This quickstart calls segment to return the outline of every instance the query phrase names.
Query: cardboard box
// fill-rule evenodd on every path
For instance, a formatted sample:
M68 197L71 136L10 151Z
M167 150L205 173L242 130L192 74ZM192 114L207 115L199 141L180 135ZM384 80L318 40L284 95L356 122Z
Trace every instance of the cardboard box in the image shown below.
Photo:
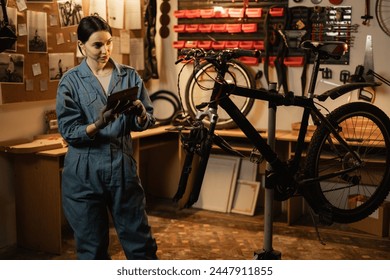
M383 237L389 236L389 232L390 208L390 202L385 201L379 208L366 218L360 221L353 223L349 224L350 227L378 236ZM355 205L361 201L366 198L360 196L354 196L349 199L351 206Z

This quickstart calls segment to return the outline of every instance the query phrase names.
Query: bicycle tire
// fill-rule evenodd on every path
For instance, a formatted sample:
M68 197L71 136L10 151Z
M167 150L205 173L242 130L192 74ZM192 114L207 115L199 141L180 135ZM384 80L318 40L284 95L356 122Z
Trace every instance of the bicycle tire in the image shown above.
M188 113L193 119L195 119L197 112L196 106L204 102L208 102L209 100L214 83L214 79L217 73L212 63L203 62L194 73L192 73L186 86L185 95L185 102ZM250 70L246 65L237 60L232 60L228 62L229 68L228 67L229 72L225 76L225 80L232 83L235 79L237 85L254 89L256 85L255 79ZM254 104L254 99L252 98L231 95L230 97L240 110L245 116L250 112ZM218 121L216 125L216 129L228 129L238 127L235 123L225 111L220 107L218 107ZM205 117L204 122L206 127L210 127L210 121ZM207 88L207 90L202 89L201 87Z
M390 35L390 0L377 0L375 6L375 12L378 23L383 32L385 32L389 37Z
M159 125L165 125L171 123L171 122L176 114L180 111L180 102L178 97L173 93L169 91L165 90L159 90L150 95L150 98L155 109L154 114L157 121ZM171 114L165 114L168 113L164 111L171 109ZM160 111L156 110L159 108L164 108L165 110ZM158 107L159 103L161 103L160 106L159 105Z
M181 106L180 105L180 101L178 96L172 92L167 90L162 89L164 90L159 90L151 94L150 97L151 99L156 98L160 96L165 96L171 98L174 103L176 108L179 110Z
M176 105L172 99L164 95L160 95L156 97L151 99L154 109L154 116L156 120L156 125L166 125L170 124L173 118L177 112L178 110L176 106ZM170 112L166 110L171 109ZM159 110L159 109L163 109L164 110Z
M338 128L339 135L354 149L353 153L358 155L364 164L350 172L328 180L311 184L302 188L304 196L315 212L324 214L331 218L331 222L344 223L352 223L367 217L378 208L390 192L390 118L381 110L372 104L361 102L355 102L342 105L327 116L328 120ZM335 138L330 136L329 130L322 124L314 133L308 149L305 171L306 178L314 178L320 175L332 173L343 168L350 168L355 166L356 160L340 146Z

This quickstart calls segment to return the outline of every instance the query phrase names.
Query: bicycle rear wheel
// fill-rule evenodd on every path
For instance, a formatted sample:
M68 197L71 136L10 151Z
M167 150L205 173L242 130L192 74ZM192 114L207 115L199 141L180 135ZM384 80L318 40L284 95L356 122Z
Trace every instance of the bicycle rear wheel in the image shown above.
M185 96L185 100L188 113L193 118L195 118L197 111L196 106L204 102L209 102L209 101L217 73L213 65L209 62L205 62L199 66L198 70L191 75L186 86ZM236 60L233 60L227 63L229 64L228 72L225 76L225 80L229 83L235 83L240 86L251 88L255 89L256 85L254 77L248 67L242 63ZM245 116L247 115L253 106L254 102L254 99L245 97L231 95L230 97L235 104ZM225 129L237 127L235 123L225 111L220 107L218 107L218 114L219 118L215 129ZM211 124L207 118L204 121L207 128Z
M303 195L316 213L325 213L332 222L343 223L349 223L358 221L368 216L379 207L389 193L390 189L390 121L387 115L374 105L367 103L356 102L343 105L329 114L328 119L338 130L339 134L349 145L353 149L353 153L346 151L323 124L316 130L309 146L305 171L306 178L313 178L349 169L349 172L342 173L325 181L314 183L302 188ZM360 165L353 155L358 156L362 162Z

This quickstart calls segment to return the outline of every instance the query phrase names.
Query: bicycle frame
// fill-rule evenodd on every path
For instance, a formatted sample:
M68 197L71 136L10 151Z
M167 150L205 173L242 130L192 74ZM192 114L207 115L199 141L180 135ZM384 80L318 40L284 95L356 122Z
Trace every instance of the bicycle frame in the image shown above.
M297 182L294 175L298 172L300 163L304 149L306 135L310 117L317 121L317 124L323 123L344 148L351 153L358 163L362 163L361 159L356 155L343 138L339 136L337 130L319 110L315 105L313 95L319 70L320 60L319 54L314 60L314 65L309 87L309 97L301 96L295 96L291 93L283 95L274 90L258 89L251 89L221 82L226 71L224 67L219 69L210 100L208 111L199 113L196 120L202 120L207 114L210 118L210 122L209 137L211 138L214 132L218 117L216 109L219 104L233 120L241 130L257 149L263 157L271 166L274 173L279 174L283 174L283 182L291 184L301 185L324 180L339 176L352 170L358 168L358 166L315 178L310 178L303 181ZM252 98L259 100L267 101L274 106L292 106L304 108L295 151L295 155L288 165L282 162L276 153L262 136L258 132L245 116L237 107L229 97L229 95L235 95ZM372 83L361 82L342 85L334 88L316 97L319 101L325 101L328 97L335 99L350 91L370 86L377 86L377 83Z

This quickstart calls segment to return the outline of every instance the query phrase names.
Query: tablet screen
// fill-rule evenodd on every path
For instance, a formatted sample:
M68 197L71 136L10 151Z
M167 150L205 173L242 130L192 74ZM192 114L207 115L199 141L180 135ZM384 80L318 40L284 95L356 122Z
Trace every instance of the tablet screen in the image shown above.
M132 87L127 89L116 92L108 96L107 103L107 109L114 109L113 113L121 113L128 109L132 106L133 101L137 100L138 87Z

